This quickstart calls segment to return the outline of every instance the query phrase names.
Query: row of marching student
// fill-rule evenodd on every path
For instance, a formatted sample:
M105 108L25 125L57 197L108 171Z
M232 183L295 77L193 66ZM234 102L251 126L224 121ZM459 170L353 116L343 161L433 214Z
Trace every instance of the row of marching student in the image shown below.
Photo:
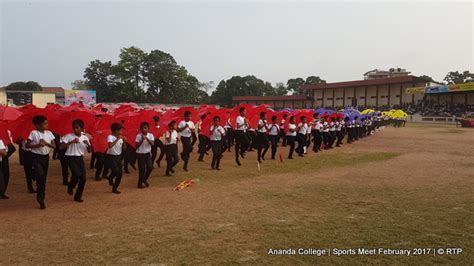
M266 112L259 112L258 121L252 128L245 107L241 107L234 122L227 116L225 122L221 121L223 117L214 115L210 125L203 122L208 114L202 115L200 121L194 124L191 112L185 111L181 121L173 120L162 124L159 117L153 117L154 125L147 122L140 123L138 132L134 140L127 140L123 133L123 124L116 122L110 125L111 134L107 136L107 148L105 152L93 151L90 135L84 131L84 121L77 119L72 122L72 133L61 136L58 146L54 134L49 130L47 117L38 114L32 119L35 129L31 131L27 139L21 142L22 162L24 169L28 191L35 194L41 210L45 209L46 187L51 149L57 149L63 153L64 164L61 160L62 173L67 175L62 184L67 185L67 193L73 196L74 201L83 203L83 196L86 183L86 166L84 160L84 153L92 151L97 161L95 165L96 171L96 180L107 179L113 193L118 194L125 167L128 163L134 167L133 160L127 157L133 155L138 165L137 188L143 189L150 186L149 179L156 165L161 168L161 159L166 158L165 176L171 176L181 159L183 163L183 171L189 171L189 164L195 144L199 138L198 162L202 162L209 151L212 153L211 170L220 170L220 162L224 152L234 146L235 162L239 167L249 151L257 150L257 163L263 163L270 149L270 159L275 160L279 145L288 146L288 159L294 159L294 153L303 158L313 144L312 151L319 152L341 146L346 135L349 144L363 137L370 135L383 124L381 116L368 117L360 120L340 117L330 117L323 114L313 113L311 122L307 122L307 116L300 116L297 124L294 116L284 114L280 119L275 114L268 118ZM8 158L15 150L12 139L7 147L0 138L0 162L2 170L0 174L0 199L8 199L6 193L9 177ZM154 136L150 131L150 127L166 127L163 136ZM177 147L181 141L181 150ZM36 190L32 187L36 181ZM71 176L67 181L70 169Z

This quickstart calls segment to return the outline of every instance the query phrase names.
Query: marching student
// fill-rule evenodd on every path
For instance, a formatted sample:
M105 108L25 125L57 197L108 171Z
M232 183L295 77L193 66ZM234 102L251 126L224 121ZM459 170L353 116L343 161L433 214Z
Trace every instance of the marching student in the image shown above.
M136 152L135 148L127 143L124 143L125 149L123 153L123 161L124 173L129 174L130 174L129 168L129 164L132 168L132 169L136 170L136 165L135 167L136 159Z
M123 126L119 123L113 123L111 126L111 130L112 134L107 137L108 148L106 152L106 156L105 158L111 173L109 177L109 183L112 187L112 193L118 194L122 193L118 190L123 175L122 166L122 155L126 148L126 137L122 136L122 132Z
M37 190L36 188L37 196L37 200L40 205L40 209L46 209L45 200L45 196L46 182L49 164L49 156L50 150L56 148L54 140L55 140L55 136L48 129L48 121L46 117L41 115L33 116L32 122L37 129L31 131L26 144L27 148L31 149L32 155L32 160L33 174L36 179Z
M185 111L184 114L184 120L180 121L178 125L177 132L179 132L181 136L182 147L181 158L184 162L183 169L184 171L188 171L188 164L190 156L190 154L193 148L192 143L192 135L194 134L195 130L195 126L193 122L191 120L192 113L189 111Z
M234 141L234 131L232 127L230 115L232 114L230 112L226 112L226 123L224 127L225 131L226 129L225 140L225 149L226 147L229 153L232 145L233 147Z
M271 145L271 159L274 160L277 149L278 141L280 134L280 129L277 120L277 116L275 115L271 117L272 123L273 124L267 125L268 135L269 140ZM264 156L268 148L263 152L262 156Z
M210 143L210 139L206 135L202 134L202 123L207 116L208 115L204 114L201 116L200 122L199 120L197 124L196 123L196 127L198 135L199 142L198 147L199 156L198 161L202 162L204 157L207 153L207 151L211 148Z
M331 120L329 124L330 142L329 148L332 149L337 137L336 134L336 127L335 123L336 119L333 117L331 117Z
M222 155L222 146L223 148L222 140L225 135L225 129L221 126L219 125L220 121L220 117L219 116L215 116L214 118L213 116L213 124L210 128L210 141L212 149L213 157L212 156L211 169L213 169L220 170L219 165L220 167L220 162Z
M325 146L324 149L325 150L329 149L330 141L329 125L327 121L328 116L324 116L322 122L322 135L324 146Z
M318 117L320 116L316 116L314 124L313 139L314 140L313 149L314 152L318 152L321 151L322 139L323 125L321 121L323 119Z
M354 141L354 128L355 120L350 120L350 118L348 117L346 117L347 121L345 124L346 128L346 131L348 136L347 143L350 144Z
M68 191L67 189L69 195L74 195L74 201L79 202L83 202L82 195L85 187L86 179L86 171L83 156L86 149L90 154L91 148L90 140L84 132L84 122L79 119L72 121L72 125L74 133L71 133L64 136L61 139L60 149L63 150L67 160L68 165L72 173L71 180L68 185ZM74 194L74 190L77 184L77 188L75 194Z
M283 114L282 119L280 122L280 127L279 125L280 131L280 137L282 140L282 146L285 147L287 143L286 142L285 125L287 117L287 114Z
M165 144L166 158L167 164L165 176L171 176L171 173L174 173L173 167L177 165L179 161L177 144L178 138L178 134L176 130L176 121L172 120L168 125L168 129L169 129L165 134L165 141L164 146Z
M21 151L23 155L22 154L23 160L22 158L23 163L23 167L26 179L27 188L29 193L36 193L36 191L33 187L33 183L36 179L33 174L32 159L31 149L27 148L26 145L27 140L21 140L19 141L20 151Z
M245 153L247 150L249 141L248 140L246 135L246 131L249 125L248 121L246 117L246 110L243 106L239 110L240 114L237 116L235 124L235 131L234 129L235 135L235 161L239 167L241 164L239 160L239 155L243 158L245 157Z
M290 147L289 152L288 159L293 159L293 155L295 147L295 140L297 133L297 128L295 124L295 120L293 116L292 115L289 119L289 122L288 127L286 131L286 139L287 143Z
M354 133L353 131L354 136L354 140L358 140L359 139L359 135L360 127L361 126L359 121L357 121L358 117L359 116L355 116L354 121L353 119L354 125L353 129Z
M148 179L152 171L151 149L154 144L155 137L152 134L148 132L149 128L149 122L142 122L140 125L140 131L137 135L135 140L136 146L136 154L139 174L138 183L137 187L140 188L149 187Z
M151 151L152 157L152 162L155 162L155 159L159 169L161 166L161 162L164 157L165 153L165 148L163 143L159 137L161 136L155 136L154 144ZM156 116L153 117L153 118L156 130L157 128L158 130L161 126L160 125L160 117ZM157 160L156 159L158 151L158 147L160 149L160 153ZM152 163L152 168L154 168L153 165Z
M343 122L340 116L338 116L336 121L335 124L336 137L337 137L336 147L340 147L341 144L344 137L344 133L343 129L344 127L344 120Z
M55 140L55 144L56 144L58 148L56 148L54 153L57 155L53 155L53 157L56 156L55 158L59 159L61 168L62 178L62 183L64 186L68 186L69 184L69 170L68 165L67 158L65 155L65 150L60 149L61 139L58 134L57 140Z
M7 130L8 137L9 139L9 143L8 145L4 145L6 149L7 154L4 156L2 156L2 160L0 168L0 172L2 172L3 178L3 184L0 184L0 199L6 199L10 198L4 194L6 193L8 186L10 177L9 158L16 150L15 146L13 145L13 141L10 130Z
M266 112L261 112L260 114L260 118L258 122L257 137L257 158L259 163L261 163L263 159L264 160L265 160L264 156L269 147L269 142L267 133L268 129L267 127L268 125L266 119ZM262 155L262 151L263 149L263 153Z
M5 195L5 193L7 189L8 182L4 176L3 173L3 171L0 171L0 199L8 199L9 197ZM4 167L3 166L3 157L7 157L7 148L2 139L0 139L0 168Z
M301 117L301 122L298 124L297 129L296 141L298 142L298 146L296 150L296 153L297 151L299 157L304 157L304 148L306 145L306 136L308 128L308 126L306 122L306 117L304 116Z
M305 139L305 146L303 147L304 149L304 154L307 154L309 149L309 147L311 143L311 129L312 131L310 124L308 123L307 123ZM313 122L310 123L312 124Z

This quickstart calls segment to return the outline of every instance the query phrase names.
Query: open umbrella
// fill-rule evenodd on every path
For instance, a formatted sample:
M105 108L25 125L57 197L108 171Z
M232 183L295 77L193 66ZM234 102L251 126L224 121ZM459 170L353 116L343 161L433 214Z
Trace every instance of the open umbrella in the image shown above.
M0 106L0 121L11 121L15 120L20 117L23 113L12 107L8 106Z

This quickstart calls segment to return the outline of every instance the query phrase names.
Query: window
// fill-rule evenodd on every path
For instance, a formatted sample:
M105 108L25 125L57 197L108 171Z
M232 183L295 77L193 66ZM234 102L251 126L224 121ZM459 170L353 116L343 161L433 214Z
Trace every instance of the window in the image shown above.
M376 96L371 96L372 99L376 99L378 97Z

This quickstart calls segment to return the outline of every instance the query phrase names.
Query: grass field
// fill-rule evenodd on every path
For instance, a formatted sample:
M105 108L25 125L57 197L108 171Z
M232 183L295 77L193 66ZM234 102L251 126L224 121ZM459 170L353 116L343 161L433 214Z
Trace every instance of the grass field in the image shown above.
M184 173L179 167L175 177L164 177L164 169L155 169L152 175L150 189L136 190L136 172L125 176L121 186L122 195L111 194L107 182L94 181L89 171L83 203L74 203L62 185L58 162L52 162L47 187L47 210L39 211L34 195L27 193L23 175L15 154L12 163L12 179L8 194L11 199L0 201L1 232L0 237L0 264L204 264L296 264L335 263L342 264L391 263L430 264L434 263L473 264L474 258L474 130L435 125L409 125L405 128L390 128L350 145L290 161L265 161L258 171L255 153L250 153L240 167L235 166L231 152L225 154L220 171L210 171L209 156L204 164L196 162L197 156L193 153L189 173ZM464 251L459 255L443 255L399 256L377 255L368 256L354 255L343 256L267 255L268 249L309 248L380 248L436 248L459 247ZM178 183L189 178L199 179L194 185L179 192L172 190ZM286 159L286 150L281 149L282 156Z

